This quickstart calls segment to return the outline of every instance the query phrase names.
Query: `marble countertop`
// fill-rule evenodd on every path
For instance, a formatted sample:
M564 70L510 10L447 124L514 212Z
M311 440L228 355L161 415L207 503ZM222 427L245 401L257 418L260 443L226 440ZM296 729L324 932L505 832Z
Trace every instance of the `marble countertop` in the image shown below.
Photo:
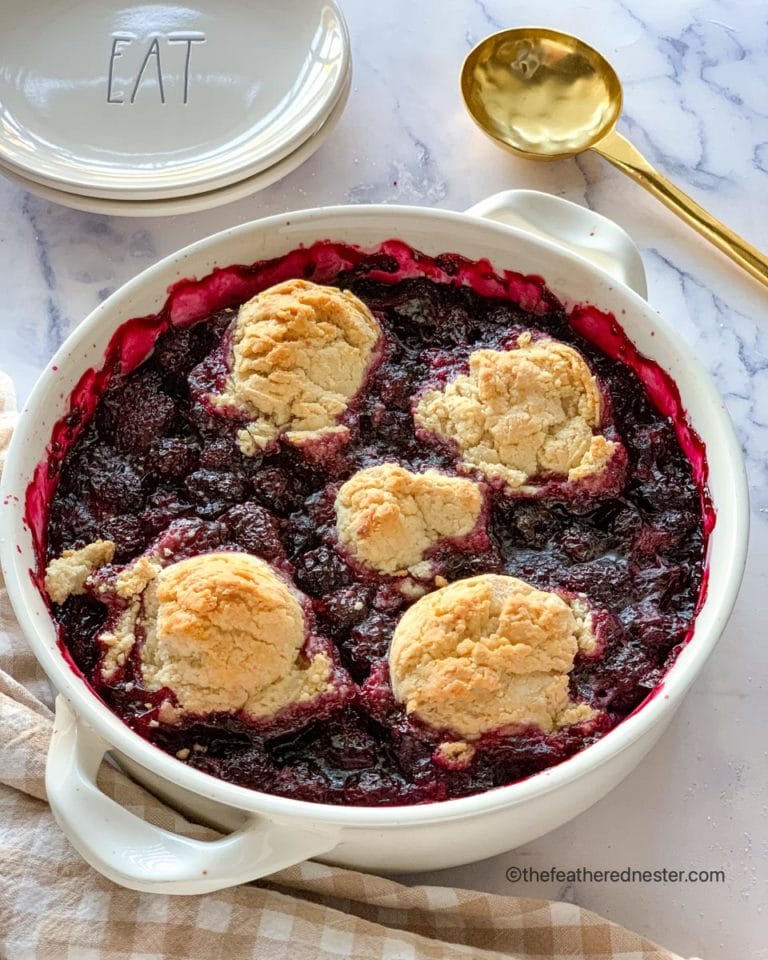
M752 500L752 534L748 569L735 614L710 661L659 745L623 784L591 810L556 831L508 855L417 879L490 890L573 900L641 932L684 955L716 960L768 960L768 700L765 626L768 613L768 293L596 155L552 164L532 164L509 156L482 137L463 111L457 89L457 74L466 51L482 36L508 25L539 23L579 34L610 57L625 83L625 111L620 126L663 172L757 246L768 251L765 199L768 182L768 28L763 4L730 0L553 0L545 5L536 0L394 0L373 6L364 0L341 0L352 33L355 69L352 95L339 127L313 158L283 181L244 202L196 215L154 220L117 219L77 212L36 198L0 178L1 367L12 375L22 401L47 360L69 331L102 299L150 263L181 246L230 225L286 210L331 203L384 201L463 209L492 193L511 187L537 188L591 207L627 228L641 249L649 280L649 299L676 327L708 367L727 400L747 456ZM509 883L508 866L725 870L726 882L693 884Z

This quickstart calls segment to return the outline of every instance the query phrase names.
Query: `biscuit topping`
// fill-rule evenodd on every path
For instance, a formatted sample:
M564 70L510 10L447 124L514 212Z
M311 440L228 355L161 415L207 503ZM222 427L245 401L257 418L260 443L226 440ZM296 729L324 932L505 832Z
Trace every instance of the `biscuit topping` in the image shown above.
M186 713L201 714L242 710L254 718L267 716L286 706L307 699L329 688L331 664L325 653L319 653L308 662L301 655L306 633L304 617L298 598L268 564L246 553L224 552L197 555L164 567L145 555L124 569L114 582L114 592L126 605L116 623L98 637L105 652L101 670L108 681L121 666L140 636L141 677L147 690L171 689L177 705L163 704L160 718L172 722Z
M508 727L535 726L546 732L589 718L595 712L588 705L570 702L567 681L577 652L595 649L588 611L583 604L570 605L556 593L539 590L516 578L496 575L483 575L455 582L424 597L407 610L396 627L390 647L390 674L395 697L413 714L431 727L448 730L470 740L487 731Z
M62 603L71 595L78 595L84 592L85 582L95 570L111 562L115 551L114 542L105 540L97 540L77 550L64 550L61 556L48 563L45 576L45 588L51 600L57 603Z
M299 444L328 433L347 433L347 428L337 423L353 397L359 392L381 336L380 327L367 306L350 292L301 280L290 280L267 289L241 306L235 324L231 373L224 393L213 399L216 404L237 407L252 420L238 436L243 453L252 454L265 447L281 433L290 441Z
M429 390L422 396L414 413L417 425L457 444L465 465L479 469L491 478L500 478L509 489L517 489L526 485L530 478L542 474L555 474L574 482L603 471L617 445L592 431L600 425L602 403L597 383L580 352L569 346L551 339L532 340L529 332L519 336L516 348L504 351L481 349L470 354L468 374L460 375L440 389Z
M336 499L337 534L341 543L345 545L361 563L370 568L388 574L403 573L421 563L427 550L443 539L468 535L477 525L483 506L483 495L477 484L467 479L446 476L436 470L414 473L396 464L387 463L359 471L343 484Z
M149 689L172 688L184 708L196 712L239 709L290 672L304 640L304 620L299 602L268 565L246 554L224 553L198 556L176 563L161 571L156 581L156 620L154 628L149 630L141 651L143 677Z

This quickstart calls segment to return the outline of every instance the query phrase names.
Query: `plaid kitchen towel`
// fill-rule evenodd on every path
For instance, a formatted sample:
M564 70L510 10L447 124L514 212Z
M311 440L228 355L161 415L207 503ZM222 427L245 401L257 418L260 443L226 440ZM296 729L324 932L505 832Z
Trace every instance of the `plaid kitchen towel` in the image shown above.
M361 960L673 960L682 959L629 931L572 904L492 895L468 890L423 886L410 887L388 880L309 862L277 873L265 881L202 896L175 897L137 893L117 886L89 868L57 828L45 800L44 765L52 726L51 697L46 679L26 645L0 579L0 960L311 960L351 957ZM199 838L214 837L213 832L188 822L109 765L102 766L100 787L124 806L168 829ZM15 417L11 383L0 373L0 469Z

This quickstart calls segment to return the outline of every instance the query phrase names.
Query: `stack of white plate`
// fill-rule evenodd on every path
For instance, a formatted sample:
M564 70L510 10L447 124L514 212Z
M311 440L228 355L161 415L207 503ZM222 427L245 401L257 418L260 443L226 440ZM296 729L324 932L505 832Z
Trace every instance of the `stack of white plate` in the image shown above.
M249 196L290 173L320 147L342 114L350 88L351 62L346 25L334 0L192 0L182 3L124 0L0 0L0 172L34 193L76 209L125 216L167 215L202 210Z

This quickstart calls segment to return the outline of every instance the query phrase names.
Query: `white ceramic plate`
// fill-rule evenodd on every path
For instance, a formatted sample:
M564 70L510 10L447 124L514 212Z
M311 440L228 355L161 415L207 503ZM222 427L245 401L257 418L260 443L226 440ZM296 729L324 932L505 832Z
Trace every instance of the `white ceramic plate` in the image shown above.
M265 171L292 153L325 121L340 96L350 63L348 34L335 0L196 0L185 3L111 0L3 0L0 43L0 162L17 174L62 191L121 200L165 199L213 190Z
M171 216L202 211L247 198L290 174L314 154L330 135L344 111L351 86L351 72L349 72L340 97L327 119L318 131L292 153L265 171L219 189L165 200L117 200L98 198L61 191L26 178L0 163L0 173L24 189L52 202L87 212L116 216L140 217Z

